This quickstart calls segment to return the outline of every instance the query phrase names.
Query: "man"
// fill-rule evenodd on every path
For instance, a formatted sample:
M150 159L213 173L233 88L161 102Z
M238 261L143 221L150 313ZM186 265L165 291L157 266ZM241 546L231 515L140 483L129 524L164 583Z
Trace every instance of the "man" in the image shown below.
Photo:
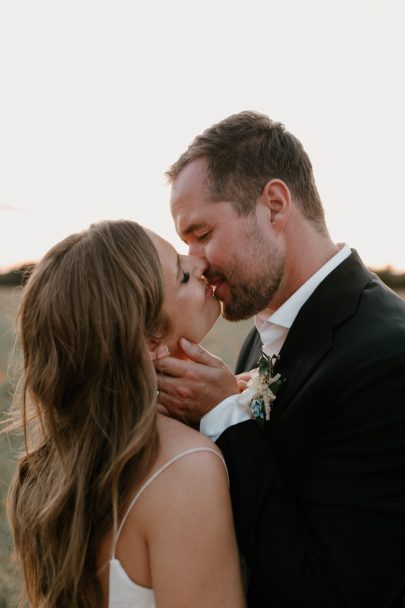
M167 358L160 362L159 401L174 415L197 425L201 418L201 430L219 442L229 468L235 523L241 550L249 567L248 600L249 607L303 608L400 608L405 587L405 303L365 268L357 253L346 245L334 245L328 233L309 158L298 140L282 126L259 113L241 112L211 127L196 139L168 172L172 184L171 207L177 232L189 247L189 253L205 260L207 267L205 275L222 304L223 317L234 321L256 315L256 327L242 348L237 371L255 368L261 349L268 355L279 354L276 369L283 381L271 406L270 419L260 426L240 401L237 381L223 363L196 345L181 341L187 360Z

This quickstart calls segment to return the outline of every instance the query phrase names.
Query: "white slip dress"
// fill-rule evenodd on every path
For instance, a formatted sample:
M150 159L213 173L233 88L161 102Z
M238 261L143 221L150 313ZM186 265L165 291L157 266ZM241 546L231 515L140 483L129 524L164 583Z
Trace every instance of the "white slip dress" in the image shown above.
M108 608L156 608L155 599L153 589L141 586L131 580L118 559L115 558L117 544L124 525L131 510L142 494L151 483L167 468L181 458L189 454L200 452L211 452L217 456L223 463L227 472L225 461L221 455L213 449L206 447L198 447L186 450L176 455L161 467L152 475L147 480L137 492L131 501L128 508L123 517L114 540L112 548L112 556L109 562L109 597Z

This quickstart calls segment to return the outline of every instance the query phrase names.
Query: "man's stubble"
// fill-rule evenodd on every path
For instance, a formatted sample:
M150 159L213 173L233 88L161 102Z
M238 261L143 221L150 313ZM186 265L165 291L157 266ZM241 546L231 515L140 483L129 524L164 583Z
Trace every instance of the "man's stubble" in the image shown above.
M237 321L250 318L261 311L268 307L278 289L284 273L284 258L279 250L273 245L263 242L263 237L257 225L254 225L249 236L249 260L246 259L246 254L235 253L232 259L223 275L227 283L231 296L230 301L220 303L223 317L230 321Z

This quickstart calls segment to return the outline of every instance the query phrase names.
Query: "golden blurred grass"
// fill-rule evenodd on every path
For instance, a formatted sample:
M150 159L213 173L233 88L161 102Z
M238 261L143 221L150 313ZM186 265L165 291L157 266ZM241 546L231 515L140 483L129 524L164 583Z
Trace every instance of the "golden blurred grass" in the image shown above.
M12 541L5 515L4 504L8 486L15 464L15 450L9 437L5 435L0 435L0 608L15 608L19 591L19 578L16 566L13 560ZM20 288L11 288L0 286L0 411L2 415L9 409L11 385L9 374L10 357L15 341L15 321L20 295Z

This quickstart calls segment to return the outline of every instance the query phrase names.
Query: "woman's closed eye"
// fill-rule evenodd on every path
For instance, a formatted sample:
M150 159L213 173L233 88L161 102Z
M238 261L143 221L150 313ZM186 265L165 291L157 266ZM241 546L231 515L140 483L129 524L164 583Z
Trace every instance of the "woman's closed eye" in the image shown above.
M189 281L190 275L190 273L185 271L182 271L182 277L180 282L182 283L180 284L185 284Z

